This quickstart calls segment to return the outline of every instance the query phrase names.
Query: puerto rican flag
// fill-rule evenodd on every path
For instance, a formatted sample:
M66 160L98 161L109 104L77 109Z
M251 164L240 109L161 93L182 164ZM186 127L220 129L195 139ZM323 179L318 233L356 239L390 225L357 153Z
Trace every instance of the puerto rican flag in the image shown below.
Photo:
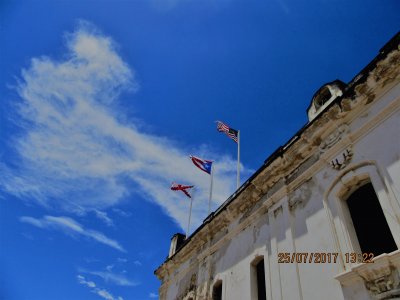
M190 157L195 166L199 168L201 170L209 174L211 174L212 166L213 161L203 159L190 155Z

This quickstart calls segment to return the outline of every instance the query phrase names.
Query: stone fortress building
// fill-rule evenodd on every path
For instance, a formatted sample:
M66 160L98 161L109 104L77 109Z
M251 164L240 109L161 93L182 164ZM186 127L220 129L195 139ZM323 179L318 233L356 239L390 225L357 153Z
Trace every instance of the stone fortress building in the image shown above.
M275 151L253 175L187 239L178 233L173 237L168 258L155 272L162 283L158 293L161 300L259 300L298 299L302 300L375 299L400 299L400 32L380 50L376 58L347 84L337 80L324 85L315 94L307 111L309 122L294 135L286 144Z

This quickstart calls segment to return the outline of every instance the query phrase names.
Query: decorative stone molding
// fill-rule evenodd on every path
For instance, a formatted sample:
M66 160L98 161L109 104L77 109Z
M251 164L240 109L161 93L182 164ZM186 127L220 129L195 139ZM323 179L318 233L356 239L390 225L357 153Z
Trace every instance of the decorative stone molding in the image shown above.
M336 278L343 286L348 286L352 285L357 281L362 280L372 299L400 299L400 249L388 254L383 254L373 259L372 263L359 264L353 267L348 271L338 275Z
M325 152L334 145L338 142L343 139L343 138L350 130L348 125L346 124L341 124L327 137L321 143L319 147L320 148L320 152L323 153Z
M358 102L361 102L365 104L365 105L371 103L376 97L375 93L374 92L374 85L375 87L376 83L370 83L367 81L355 87L355 90L357 94Z
M349 147L346 149L333 159L331 160L330 164L333 169L338 170L344 169L351 161L351 160L353 156L353 152L351 147Z
M256 202L249 208L244 212L242 216L239 220L239 224L243 222L245 220L256 210L263 204L261 203L263 202L259 201L257 202Z
M379 299L384 299L389 296L396 296L394 295L400 296L399 285L399 274L398 270L392 269L388 267L381 271L381 276L377 278L374 278L369 281L365 281L365 285L366 287L372 295Z
M289 194L288 201L288 206L290 211L294 211L297 207L304 207L310 198L311 196L313 185L314 185L313 178L311 178L306 181L298 188L294 191Z
M382 80L382 85L384 86L394 81L399 75L399 69L395 67L400 64L400 52L398 51L394 51L390 53L389 53L385 61L382 61L378 63L372 78L377 82Z
M267 193L265 194L267 198L271 197L274 194L286 184L286 183L284 178L280 178L278 181L274 182L272 186L268 189Z
M290 211L294 211L296 208L297 207L301 204L302 204L302 198L298 197L296 198L290 198L289 201L288 206L289 204L289 209Z
M183 291L180 296L177 297L177 300L181 300L194 299L195 295L195 292L197 288L197 274L195 273L190 276L190 279L187 283L186 281L186 285Z
M319 159L319 155L315 154L316 155L313 155L307 159L302 163L291 173L286 177L286 183L289 184L299 177L302 174L309 168L316 163Z
M185 300L195 299L195 293L194 291L191 291L182 299Z
M386 58L377 63L375 69L371 71L366 81L361 84L358 84L355 89L357 96L360 100L363 99L362 103L366 104L370 103L376 99L376 95L375 90L379 87L384 87L389 84L395 81L400 75L398 66L400 62L400 51L393 51L388 54Z

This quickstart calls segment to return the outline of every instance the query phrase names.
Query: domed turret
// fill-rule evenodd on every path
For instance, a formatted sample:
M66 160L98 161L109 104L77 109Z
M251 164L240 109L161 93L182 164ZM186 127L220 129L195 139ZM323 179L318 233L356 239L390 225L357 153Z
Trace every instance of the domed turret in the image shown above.
M309 121L311 121L321 112L334 100L339 97L343 95L343 92L346 86L346 84L339 80L334 81L326 84L321 87L314 95L311 103L307 111Z

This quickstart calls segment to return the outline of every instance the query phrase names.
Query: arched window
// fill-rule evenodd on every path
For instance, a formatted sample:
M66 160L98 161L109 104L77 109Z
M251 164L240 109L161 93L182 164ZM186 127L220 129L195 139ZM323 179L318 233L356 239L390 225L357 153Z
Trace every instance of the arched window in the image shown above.
M329 88L326 86L320 91L319 95L316 96L314 100L314 102L316 109L320 108L321 107L326 103L332 98L332 95Z
M213 287L212 298L214 300L222 300L222 280L220 280L216 282Z
M252 263L251 277L252 285L252 300L266 300L266 294L265 277L264 258L265 257L261 256L255 259Z
M398 249L397 247L376 194L371 182L360 187L349 196L346 201L361 250L364 253L372 253L376 256L385 253L389 253Z

